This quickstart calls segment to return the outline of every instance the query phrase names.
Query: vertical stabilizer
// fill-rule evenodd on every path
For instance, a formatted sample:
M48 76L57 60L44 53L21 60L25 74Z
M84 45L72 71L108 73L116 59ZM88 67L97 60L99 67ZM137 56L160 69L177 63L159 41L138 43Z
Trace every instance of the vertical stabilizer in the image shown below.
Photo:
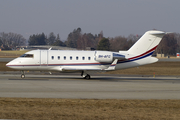
M137 54L142 54L148 51L154 51L160 42L162 38L166 33L165 32L152 30L153 31L148 31L134 44L128 51L128 53Z

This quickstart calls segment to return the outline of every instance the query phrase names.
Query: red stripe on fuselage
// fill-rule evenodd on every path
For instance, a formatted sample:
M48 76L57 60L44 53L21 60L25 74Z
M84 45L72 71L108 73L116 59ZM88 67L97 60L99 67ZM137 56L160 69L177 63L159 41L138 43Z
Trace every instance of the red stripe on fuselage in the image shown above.
M130 58L128 59L130 60L143 56L153 51L158 47L156 45L155 47L144 53L140 55Z

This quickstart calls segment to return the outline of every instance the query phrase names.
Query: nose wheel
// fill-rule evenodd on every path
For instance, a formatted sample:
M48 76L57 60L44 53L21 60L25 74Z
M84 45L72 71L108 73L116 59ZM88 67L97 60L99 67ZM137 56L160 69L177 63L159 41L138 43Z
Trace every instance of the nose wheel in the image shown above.
M23 74L22 73L21 78L25 78L25 75Z
M24 71L21 71L21 77L22 79L26 77L25 76Z

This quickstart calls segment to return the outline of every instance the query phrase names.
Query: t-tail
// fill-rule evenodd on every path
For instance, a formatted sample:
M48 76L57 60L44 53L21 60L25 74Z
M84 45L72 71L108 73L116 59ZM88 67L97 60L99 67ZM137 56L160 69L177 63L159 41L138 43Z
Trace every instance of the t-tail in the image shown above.
M152 30L153 31L148 31L133 45L128 51L128 53L135 54L140 54L138 55L147 54L151 54L152 56L152 54L155 50L163 37L166 33L162 31L158 31Z
M155 50L165 34L166 34L165 32L161 31L151 30L153 31L147 31L133 46L127 51L118 51L121 53L125 53L126 55L126 59L129 59L125 61L118 61L118 63L132 63L127 65L122 66L122 68L126 68L127 66L132 67L136 67L136 66L148 64L153 63L158 61L158 59L154 57L152 57L152 55Z

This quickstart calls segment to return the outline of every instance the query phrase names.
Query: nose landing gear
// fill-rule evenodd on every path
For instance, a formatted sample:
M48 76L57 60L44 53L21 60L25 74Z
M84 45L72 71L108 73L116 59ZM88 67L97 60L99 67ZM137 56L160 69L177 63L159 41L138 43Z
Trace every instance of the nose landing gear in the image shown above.
M21 71L21 77L22 79L26 77L25 76L24 71Z

